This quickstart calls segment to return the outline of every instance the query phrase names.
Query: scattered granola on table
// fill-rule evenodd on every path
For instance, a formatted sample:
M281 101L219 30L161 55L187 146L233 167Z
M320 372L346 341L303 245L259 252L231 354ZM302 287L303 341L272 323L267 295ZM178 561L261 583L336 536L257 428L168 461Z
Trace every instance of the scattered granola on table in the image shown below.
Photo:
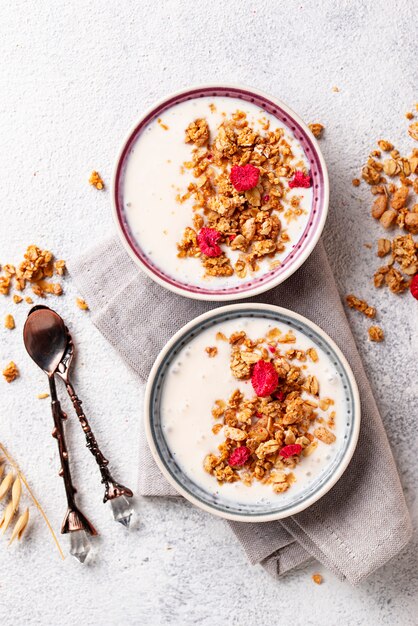
M353 308L362 313L366 316L373 319L376 315L376 311L375 307L371 306L365 301L356 297L352 294L346 295L346 301L349 307Z
M105 186L103 181L100 175L97 171L93 171L90 176L89 181L90 185L94 186L95 188L99 190L103 190Z
M322 584L323 580L322 574L316 573L312 575L312 578L313 582L319 585Z
M335 411L331 411L325 420L317 411L327 411L335 404L331 398L321 398L319 382L315 376L309 374L308 358L313 362L319 361L317 351L312 347L305 351L292 347L297 339L291 331L283 335L278 328L273 328L264 338L251 340L244 331L232 333L228 340L230 345L230 371L238 381L250 380L255 395L247 399L239 389L235 389L228 399L217 399L213 407L212 415L216 422L212 430L215 435L223 431L225 439L218 447L218 452L206 455L203 462L204 469L216 478L220 484L241 481L249 487L255 480L270 486L275 493L283 493L296 481L292 470L323 443L327 445L333 444L336 438L332 430L335 426Z
M384 339L384 331L378 326L371 326L368 330L369 339L372 341L377 342L382 342Z
M79 309L86 311L90 309L89 308L88 305L84 299L77 297L76 299L76 303Z
M44 298L48 294L56 295L60 296L63 292L61 284L48 281L47 279L53 278L55 268L55 273L62 276L65 268L65 261L56 261L54 268L53 254L50 251L42 249L35 245L30 245L27 249L24 255L23 261L18 265L7 264L2 267L2 272L0 275L0 294L8 296L13 289L19 292L24 291L27 286L30 285L33 293L38 296ZM13 301L17 304L21 303L24 298L18 293L13 293ZM32 298L26 297L26 303L33 304Z
M15 327L15 321L13 315L9 314L7 314L5 318L4 327L12 331Z
M379 239L377 253L379 257L388 257L387 264L377 269L374 274L374 285L378 288L385 286L394 294L401 294L411 288L411 278L418 273L418 242L414 237L418 232L418 149L413 147L408 155L404 156L387 139L379 139L377 143L379 150L372 151L362 170L362 179L367 183L374 198L371 209L371 216L378 221L386 231L385 237ZM418 122L412 122L408 128L408 134L413 140L418 140ZM412 120L413 114L408 113L407 118Z
M231 276L235 274L240 278L245 278L249 272L258 272L261 261L271 259L285 250L289 237L282 224L282 219L288 223L306 212L301 206L301 190L312 186L310 174L304 160L295 156L291 145L285 137L283 129L258 131L250 125L244 112L238 111L225 118L211 138L208 122L202 118L191 121L185 132L185 142L192 144L192 159L184 164L184 168L192 171L194 177L185 194L176 196L180 205L190 198L194 200L193 217L177 245L179 258L194 257L200 259L206 276Z
M12 361L3 369L3 375L7 383L11 383L12 382L19 376L19 372L18 368L15 363Z
M324 126L322 124L318 123L312 123L308 125L313 135L317 138L321 138L324 130Z

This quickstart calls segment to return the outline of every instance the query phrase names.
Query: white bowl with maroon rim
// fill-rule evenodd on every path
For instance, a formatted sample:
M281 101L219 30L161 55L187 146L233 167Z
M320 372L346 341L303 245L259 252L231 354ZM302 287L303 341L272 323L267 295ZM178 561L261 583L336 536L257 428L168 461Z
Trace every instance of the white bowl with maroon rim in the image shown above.
M123 143L117 159L113 177L112 196L113 213L118 233L125 248L137 265L157 283L179 295L195 299L213 301L230 301L257 295L278 285L291 276L306 260L314 248L322 232L328 211L329 187L326 164L314 136L304 122L282 102L257 90L233 85L208 85L184 90L167 97L148 110L134 126ZM310 189L299 189L303 216L286 226L290 239L284 251L273 258L281 264L263 261L261 269L241 279L235 274L230 277L205 277L198 258L178 258L176 243L181 240L185 226L191 226L193 214L192 204L177 205L176 196L187 189L187 171L181 174L181 165L191 158L191 147L184 142L184 131L189 123L199 117L206 117L212 130L222 121L221 113L232 113L239 109L247 113L249 120L257 124L261 116L269 121L271 129L282 128L296 155L300 156L309 172L311 183ZM212 114L212 103L216 112Z

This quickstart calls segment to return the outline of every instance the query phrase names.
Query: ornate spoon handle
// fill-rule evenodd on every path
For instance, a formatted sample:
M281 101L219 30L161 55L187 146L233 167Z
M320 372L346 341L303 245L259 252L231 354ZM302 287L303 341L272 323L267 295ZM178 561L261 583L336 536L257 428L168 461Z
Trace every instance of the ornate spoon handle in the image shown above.
M77 491L73 484L70 470L68 453L65 438L63 426L63 421L68 416L62 411L60 403L57 398L54 378L51 376L49 380L51 395L51 406L54 423L54 427L52 435L57 441L58 445L61 466L59 474L63 479L67 498L67 512L62 525L61 533L65 534L77 530L84 530L93 535L97 534L96 530L86 517L82 513L77 506L75 500L75 495Z
M100 449L96 439L82 408L82 402L77 395L71 382L67 379L65 382L67 391L70 397L86 438L87 443L87 447L95 458L100 470L102 478L102 482L105 486L105 493L103 501L104 503L110 500L118 497L124 495L131 498L134 495L130 489L120 484L115 482L108 468L109 461L104 456Z

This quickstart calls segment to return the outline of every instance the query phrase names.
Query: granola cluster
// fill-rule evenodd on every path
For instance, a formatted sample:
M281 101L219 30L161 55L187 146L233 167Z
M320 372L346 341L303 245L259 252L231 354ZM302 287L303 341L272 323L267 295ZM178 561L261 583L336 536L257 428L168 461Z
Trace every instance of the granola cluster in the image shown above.
M371 186L371 192L375 197L371 210L371 216L379 222L386 231L397 229L396 234L390 238L386 236L379 239L377 245L377 256L385 259L385 264L377 269L374 275L374 285L378 288L385 286L393 293L401 294L410 287L412 277L418 273L418 241L414 237L418 232L418 149L414 147L408 156L402 156L389 141L382 139L377 142L379 149L373 150L362 170L362 179ZM411 138L418 141L418 122L414 121L409 125L408 132ZM408 112L407 119L413 119L414 115Z
M216 422L212 429L214 435L223 432L225 439L218 447L218 452L209 454L204 458L204 469L217 479L219 483L241 481L249 487L256 480L271 486L274 492L281 493L287 490L295 480L292 470L318 447L318 441L331 445L336 439L334 434L335 420L334 401L330 398L321 398L319 382L315 376L309 374L307 362L318 362L318 355L314 347L305 351L294 347L288 348L289 344L295 344L296 338L292 332L284 333L275 327L265 337L252 341L244 331L235 332L228 338L218 332L217 340L230 341L230 370L237 380L251 380L254 389L260 382L254 379L256 366L261 363L275 370L276 382L268 395L247 397L237 388L227 400L217 399L211 413Z
M14 381L19 375L19 370L15 363L12 360L3 370L3 375L7 383L10 383Z
M289 237L283 227L279 215L289 222L303 213L300 203L301 198L293 187L311 187L310 176L303 161L296 159L282 129L271 131L267 120L261 120L262 128L260 132L251 127L244 112L238 110L229 117L225 116L214 137L211 137L208 122L202 118L194 120L185 130L185 142L192 144L192 159L184 164L184 168L192 170L194 179L189 185L186 194L176 196L179 204L193 198L193 223L185 229L182 239L177 245L179 258L196 257L200 259L207 276L230 276L234 273L242 279L250 272L258 271L260 260L270 258L272 268L279 262L273 260L276 254L284 250ZM296 173L303 177L303 183L290 184ZM206 245L208 238L212 243L216 238L216 249L211 245Z
M371 306L364 300L357 298L354 294L350 294L346 296L346 301L349 307L353 308L362 313L367 317L371 318L375 318L376 314L376 310L375 307Z
M361 172L362 179L370 186L371 193L375 197L371 209L371 215L387 231L387 235L378 239L376 253L379 258L384 259L385 265L381 265L374 273L373 279L375 288L387 287L393 294L401 294L409 289L414 297L418 299L418 240L413 237L418 234L418 149L414 147L408 156L402 156L390 141L382 139L377 142L378 148L371 152ZM369 307L366 302L352 295L348 295L345 300L349 306L360 311L373 319L376 315L375 307ZM378 326L371 326L368 330L369 340L376 342L384 341L384 331ZM418 140L418 122L413 122L409 125L408 132L412 139ZM353 186L358 187L361 181L357 178L352 181ZM407 113L405 117L409 120L414 118L414 113ZM396 231L390 236L390 231ZM418 103L415 107L418 112Z
M89 179L89 184L93 186L97 189L102 191L105 187L104 182L100 175L97 171L92 171L92 172Z
M60 296L63 292L61 284L45 280L53 277L54 273L61 276L65 273L65 262L61 260L54 261L53 255L50 251L44 250L35 245L30 245L25 252L23 261L17 267L11 264L7 264L2 267L2 271L0 275L0 294L4 295L8 295L12 289L20 292L24 291L27 285L30 284L33 293L37 296L44 298L47 294L51 294ZM20 303L23 299L20 295L14 294L13 299L16 304ZM26 301L31 305L32 299L27 296Z
M14 290L19 293L13 293L12 299L15 304L19 304L24 300L20 293L30 284L32 292L37 296L43 298L50 294L60 296L63 292L61 284L50 280L54 275L63 276L65 272L65 263L62 259L54 261L54 257L50 251L42 249L35 245L30 245L25 252L22 262L17 266L10 264L6 264L0 267L0 294L7 296ZM12 360L3 371L3 376L8 383L13 382L19 375L19 370ZM9 330L15 329L15 320L12 314L6 314L3 326ZM29 304L34 304L31 296L26 296L25 301Z

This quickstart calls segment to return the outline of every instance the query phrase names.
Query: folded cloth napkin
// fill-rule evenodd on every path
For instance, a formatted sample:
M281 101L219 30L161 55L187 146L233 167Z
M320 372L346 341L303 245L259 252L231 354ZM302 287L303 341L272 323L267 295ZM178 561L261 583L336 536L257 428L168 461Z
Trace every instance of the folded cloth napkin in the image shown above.
M305 264L285 283L259 297L257 301L284 306L310 318L333 338L343 351L352 368L359 387L362 409L362 422L359 442L351 463L341 479L323 498L301 513L280 521L254 524L231 522L230 526L244 548L251 563L259 563L271 574L276 577L315 558L339 576L357 584L399 552L411 538L411 524L395 464L375 401L352 336L323 246L320 242ZM137 268L115 236L69 263L69 271L89 305L95 325L135 371L144 383L157 354L174 332L197 315L215 307L215 303L201 302L177 296L155 283ZM139 491L144 496L172 496L177 494L160 473L152 458L141 428Z

